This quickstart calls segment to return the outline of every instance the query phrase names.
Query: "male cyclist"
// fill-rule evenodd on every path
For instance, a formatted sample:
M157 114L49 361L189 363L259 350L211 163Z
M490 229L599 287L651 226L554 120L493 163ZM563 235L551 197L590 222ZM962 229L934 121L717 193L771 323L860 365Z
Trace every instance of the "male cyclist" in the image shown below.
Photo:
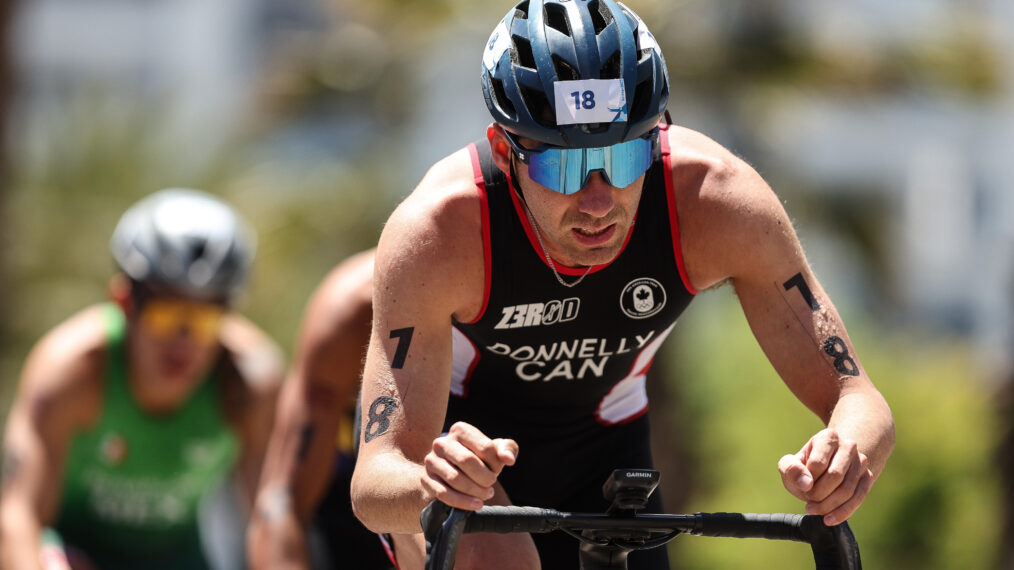
M111 302L88 307L44 335L27 358L5 432L2 501L0 508L0 551L4 568L197 569L210 567L199 536L198 515L201 500L235 469L242 487L251 494L255 490L283 370L281 351L263 332L231 309L236 295L247 276L254 252L254 233L228 204L195 190L167 189L146 197L123 214L111 238L111 250L119 271L110 281Z
M438 162L388 220L378 246L374 282L374 323L363 379L362 441L351 494L357 514L370 529L393 534L400 568L417 567L421 549L419 511L434 498L464 510L508 502L584 512L605 510L600 487L614 467L650 467L645 371L694 294L730 281L762 349L792 392L828 426L778 462L784 486L830 525L842 522L856 510L882 470L893 445L894 429L889 407L865 373L836 310L811 271L790 222L776 195L752 168L706 136L663 120L670 89L661 50L643 22L628 8L612 0L524 0L507 13L484 46L481 68L483 95L494 120L485 138ZM551 535L466 535L459 552L459 567L576 569L578 548L570 537ZM630 568L667 568L663 548L631 554Z
M354 461L353 442L354 408L359 389L362 364L370 335L373 257L373 250L354 255L334 268L319 286L307 306L295 358L279 402L277 418L271 438L248 534L249 561L254 570L273 570L283 568L351 568L367 570L392 568L380 541L357 520L350 509L349 489Z

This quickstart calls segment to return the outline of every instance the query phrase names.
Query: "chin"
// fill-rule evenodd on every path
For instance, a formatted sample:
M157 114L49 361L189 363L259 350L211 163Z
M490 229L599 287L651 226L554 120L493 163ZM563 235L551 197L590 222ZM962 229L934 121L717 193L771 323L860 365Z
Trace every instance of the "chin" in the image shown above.
M602 247L582 250L571 257L579 264L583 266L589 266L606 264L611 262L620 254L621 246L616 246Z

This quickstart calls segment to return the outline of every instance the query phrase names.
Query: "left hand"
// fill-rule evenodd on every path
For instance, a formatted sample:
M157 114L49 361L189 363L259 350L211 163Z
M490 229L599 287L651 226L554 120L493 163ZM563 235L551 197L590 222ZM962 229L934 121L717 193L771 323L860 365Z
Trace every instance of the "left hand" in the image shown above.
M856 511L868 493L873 483L874 477L868 466L868 457L859 451L856 442L841 437L836 430L829 428L819 432L811 438L798 453L783 456L778 464L784 486L793 495L806 502L806 513L822 515L825 524L829 526L840 524Z

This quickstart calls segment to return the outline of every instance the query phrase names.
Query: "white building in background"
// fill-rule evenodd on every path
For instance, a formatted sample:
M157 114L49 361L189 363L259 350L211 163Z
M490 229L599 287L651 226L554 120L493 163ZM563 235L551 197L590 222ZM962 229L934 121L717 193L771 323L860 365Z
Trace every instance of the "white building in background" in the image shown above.
M15 127L21 136L50 136L61 131L52 114L83 98L111 117L155 110L166 114L151 122L167 128L155 134L196 162L230 138L252 110L265 55L275 41L285 41L287 32L319 31L327 25L321 1L313 0L20 0L15 7L12 38L17 79Z
M247 104L245 86L255 71L253 55L257 52L255 30L264 3L256 0L163 0L139 1L117 0L33 0L20 2L14 16L14 46L23 124L16 125L26 133L46 133L47 114L83 94L102 99L100 108L136 111L138 102L168 102L168 133L152 133L176 142L198 157L220 144L235 125L236 111Z

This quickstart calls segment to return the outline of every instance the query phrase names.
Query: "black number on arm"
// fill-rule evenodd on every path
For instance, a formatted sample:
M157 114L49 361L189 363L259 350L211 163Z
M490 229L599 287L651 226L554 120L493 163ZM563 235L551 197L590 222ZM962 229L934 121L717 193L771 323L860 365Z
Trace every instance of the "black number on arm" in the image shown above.
M857 365L850 355L844 342L839 336L831 336L823 343L823 348L826 353L834 358L833 364L836 370L842 374L853 376L858 376L860 372Z
M397 409L398 405L397 401L393 398L388 396L381 396L374 400L369 409L368 414L369 419L364 432L364 443L368 443L375 438L387 432L390 426L390 421L389 416Z
M808 304L812 311L816 311L821 308L801 273L798 273L783 284L784 289L787 291L794 287L798 289L804 300Z
M390 338L398 338L398 343L391 366L399 369L403 367L414 330L414 326L400 329L392 330L390 334Z

